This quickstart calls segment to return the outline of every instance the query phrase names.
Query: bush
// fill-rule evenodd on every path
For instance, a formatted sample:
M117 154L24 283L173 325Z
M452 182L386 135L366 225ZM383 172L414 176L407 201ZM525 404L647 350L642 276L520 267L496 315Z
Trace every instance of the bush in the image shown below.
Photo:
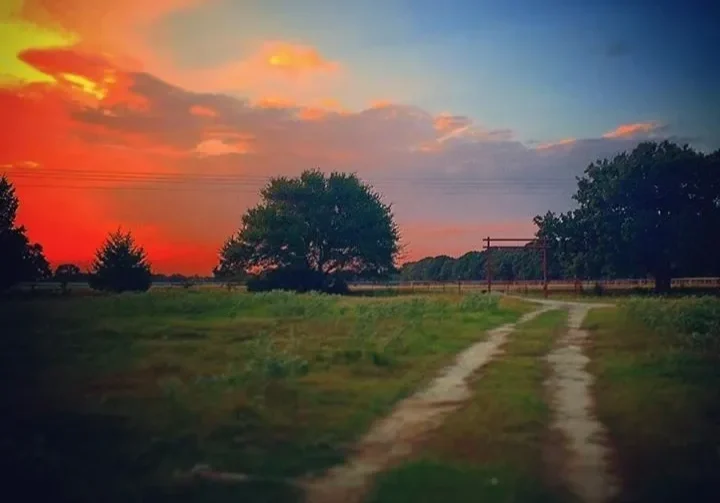
M341 279L319 273L309 270L298 270L287 268L283 268L252 276L247 281L246 286L248 292L265 292L275 290L285 290L303 293L304 292L315 291L336 294L346 294L349 290L346 282Z

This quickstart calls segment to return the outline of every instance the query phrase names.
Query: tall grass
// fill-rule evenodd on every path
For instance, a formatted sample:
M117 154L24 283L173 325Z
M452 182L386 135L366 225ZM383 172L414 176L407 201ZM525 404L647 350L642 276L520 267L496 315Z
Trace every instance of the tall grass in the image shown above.
M396 402L432 375L456 353L482 336L484 330L515 319L529 307L484 296L412 296L373 298L278 292L254 294L219 291L152 291L148 293L40 299L0 304L3 336L0 340L0 373L15 395L0 403L9 416L30 403L27 413L34 421L13 445L20 453L39 433L51 447L50 451L17 466L43 472L59 458L68 475L46 487L65 492L67 484L76 484L93 496L72 501L217 501L201 490L196 496L164 500L145 496L146 482L167 481L174 469L188 470L196 463L207 463L216 468L273 476L290 476L329 466L340 461L347 445ZM233 495L222 501L293 501L288 496L258 500L257 492L244 486L232 489ZM98 435L64 441L70 431L87 436L92 428Z
M623 501L650 501L660 503L680 501L709 502L720 501L720 459L717 448L720 444L720 356L719 345L720 299L693 297L677 299L631 299L615 309L599 309L590 311L584 325L592 331L590 355L590 370L596 378L595 390L596 408L599 419L607 426L616 454L616 468L623 481Z
M668 342L693 350L716 352L720 351L720 299L712 297L691 297L676 299L632 299L625 304L626 312L630 318L640 322L658 334L663 336Z

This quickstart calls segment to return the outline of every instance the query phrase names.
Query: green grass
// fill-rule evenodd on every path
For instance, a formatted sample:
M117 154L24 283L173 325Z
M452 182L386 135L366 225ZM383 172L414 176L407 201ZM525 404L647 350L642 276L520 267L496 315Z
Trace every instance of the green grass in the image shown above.
M565 328L568 314L564 311L551 311L522 326L511 335L503 357L491 363L481 371L473 385L474 393L472 401L450 416L423 447L418 459L380 476L373 494L367 500L372 503L437 502L538 502L567 501L560 491L547 482L543 459L551 413L544 398L543 382L546 376L547 366L544 358L550 351L555 340Z
M3 444L4 458L16 460L9 477L23 487L30 500L33 490L52 495L54 501L104 502L165 501L181 502L248 501L298 501L299 495L293 488L281 483L257 483L232 487L200 485L179 488L171 483L173 473L203 463L220 470L239 471L265 477L292 477L340 463L351 444L379 416L388 412L393 404L427 380L457 352L481 338L485 329L514 320L532 307L516 300L482 296L411 296L383 299L284 294L255 294L189 290L101 296L8 301L0 305L0 317L4 322L0 351L2 378L9 392L2 399L2 416L13 439Z
M616 461L624 486L623 502L672 502L677 501L710 502L720 501L720 351L720 300L706 298L671 300L653 299L631 300L616 310L593 310L586 320L586 327L592 331L591 370L597 379L595 387L598 415L608 428L617 456Z

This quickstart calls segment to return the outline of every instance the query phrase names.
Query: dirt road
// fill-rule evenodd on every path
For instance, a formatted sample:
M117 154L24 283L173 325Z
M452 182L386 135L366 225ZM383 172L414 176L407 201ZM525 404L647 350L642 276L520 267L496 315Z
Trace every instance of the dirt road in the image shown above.
M475 344L459 354L454 364L448 367L424 389L399 403L390 415L376 423L358 444L353 455L342 465L329 470L321 478L305 481L301 484L306 488L306 502L311 503L357 503L363 500L375 475L394 466L411 456L415 447L428 433L441 424L446 417L471 397L471 390L468 384L468 378L498 354L508 334L514 330L516 324L506 324L488 332L487 340ZM526 322L553 308L544 306L523 316L517 323Z
M545 383L550 399L550 405L553 412L553 421L551 427L563 440L560 450L561 455L554 458L558 466L551 467L554 473L560 474L565 484L582 502L601 503L609 501L617 494L618 484L610 468L610 450L605 429L595 416L591 390L593 378L585 369L589 360L584 353L584 346L588 337L587 331L581 329L582 322L590 308L607 306L598 304L586 305L577 303L550 301L540 301L543 305L569 309L568 330L547 358L552 372Z
M398 404L390 415L376 423L357 445L355 452L344 464L329 470L320 478L302 481L308 503L360 503L369 489L375 475L392 467L412 456L414 448L429 433L472 395L467 380L472 374L499 355L506 338L515 328L516 324L507 324L488 332L488 339L475 344L460 354L454 363L424 389ZM604 429L594 415L591 393L592 376L584 369L589 359L583 354L583 344L587 337L587 332L579 328L589 309L608 305L533 299L541 308L522 317L517 323L523 323L548 310L569 309L569 330L547 358L552 372L546 383L553 413L552 427L563 441L557 467L553 467L553 472L561 475L566 486L582 501L593 503L607 502L617 491L617 485L609 468L609 450Z

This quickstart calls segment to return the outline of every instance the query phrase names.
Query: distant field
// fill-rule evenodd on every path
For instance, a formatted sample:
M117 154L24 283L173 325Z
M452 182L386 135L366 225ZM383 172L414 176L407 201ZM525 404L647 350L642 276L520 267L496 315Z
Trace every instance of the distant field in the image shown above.
M299 493L274 477L291 477L325 468L342 460L352 442L395 403L430 378L460 350L483 337L484 330L516 319L531 307L520 301L477 295L406 296L380 299L368 297L347 298L279 293L250 295L222 290L159 290L146 293L109 296L77 296L8 300L0 304L3 332L0 354L3 382L10 393L4 397L2 416L13 436L3 447L3 456L14 463L5 478L18 483L27 499L86 502L156 501L161 502L298 501ZM197 464L207 464L217 469L250 473L270 480L238 486L191 486L179 488L172 483L175 471L190 469Z

